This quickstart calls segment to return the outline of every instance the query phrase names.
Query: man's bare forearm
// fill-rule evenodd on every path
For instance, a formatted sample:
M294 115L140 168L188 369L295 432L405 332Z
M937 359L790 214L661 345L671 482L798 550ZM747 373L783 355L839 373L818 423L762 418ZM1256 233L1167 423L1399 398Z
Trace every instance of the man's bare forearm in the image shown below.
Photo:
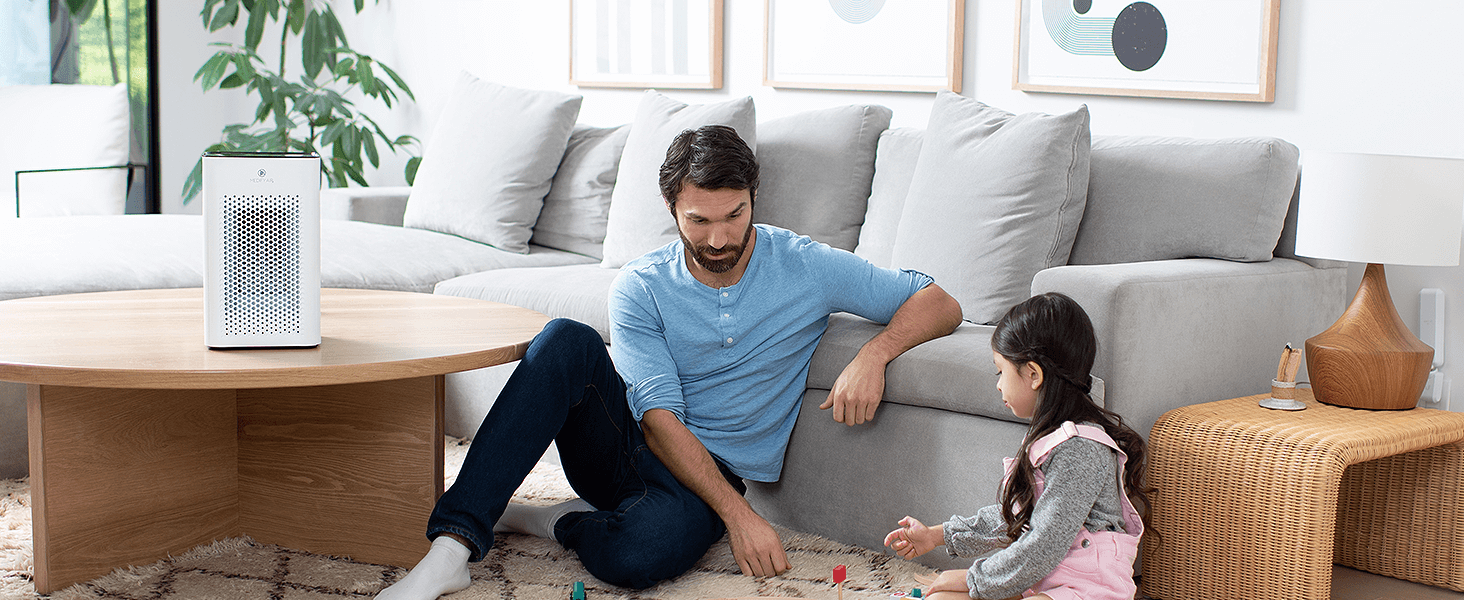
M649 448L681 484L701 498L726 522L742 516L752 511L751 507L723 476L705 446L680 421L675 414L663 409L651 409L643 415L642 428Z
M883 331L868 342L861 349L860 354L886 364L913 347L930 340L950 334L958 327L962 319L962 311L957 301L936 284L932 283L914 294L901 305Z

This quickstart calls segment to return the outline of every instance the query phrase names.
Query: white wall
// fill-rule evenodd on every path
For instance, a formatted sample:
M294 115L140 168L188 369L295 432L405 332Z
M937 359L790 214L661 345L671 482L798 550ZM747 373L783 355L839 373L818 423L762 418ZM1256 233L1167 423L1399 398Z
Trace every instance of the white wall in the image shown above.
M1354 151L1464 158L1464 66L1457 51L1455 23L1464 22L1464 2L1449 0L1282 0L1275 102L1266 104L1026 93L1010 90L1015 4L1012 0L966 0L963 94L1015 112L1068 110L1080 102L1090 105L1094 133L1218 137L1264 135L1282 137L1307 150ZM462 68L501 84L584 94L581 122L603 126L629 121L642 91L580 88L568 85L568 3L563 0L381 0L357 16L348 1L334 0L354 47L391 65L412 85L419 102L389 112L368 109L390 134L409 133L427 140L456 73ZM248 119L254 102L237 93L200 93L191 76L212 52L206 42L229 37L204 33L195 9L166 4L160 13L164 211L198 212L197 202L183 207L177 195L200 150L217 139L223 124ZM666 92L691 103L754 95L761 119L773 118L811 108L847 103L879 103L895 109L894 126L925 126L932 94L775 90L761 85L763 1L725 0L724 90ZM1390 287L1404 321L1417 328L1417 290L1427 287L1443 288L1448 299L1447 375L1464 387L1464 308L1464 268L1388 268ZM367 177L374 185L401 185L404 156L384 159L383 168ZM1464 391L1459 392L1453 409L1464 410ZM1351 269L1354 290L1362 268Z

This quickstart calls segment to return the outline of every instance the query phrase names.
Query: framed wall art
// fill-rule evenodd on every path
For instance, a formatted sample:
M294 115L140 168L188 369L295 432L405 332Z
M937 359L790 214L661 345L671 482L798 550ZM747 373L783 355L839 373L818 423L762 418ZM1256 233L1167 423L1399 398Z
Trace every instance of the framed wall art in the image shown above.
M764 84L773 87L848 90L930 92L942 90L960 92L961 83L964 0L765 0L764 49Z
M570 82L581 87L606 87L684 89L720 89L722 85L723 39L723 0L570 0Z
M1197 2L1193 0L1016 0L1016 45L1014 55L1013 88L1024 91L1264 102L1273 102L1280 0L1228 0L1221 2Z

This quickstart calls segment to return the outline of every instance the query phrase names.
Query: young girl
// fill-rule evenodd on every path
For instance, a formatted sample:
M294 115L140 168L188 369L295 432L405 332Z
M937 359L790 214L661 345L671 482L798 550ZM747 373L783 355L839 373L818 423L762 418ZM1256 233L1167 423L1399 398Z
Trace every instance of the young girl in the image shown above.
M906 516L884 542L908 560L945 544L952 556L978 556L997 551L964 570L943 571L929 587L931 599L1035 597L1046 600L1085 600L1132 599L1137 591L1132 576L1137 547L1147 516L1147 491L1143 479L1145 442L1114 413L1099 406L1091 395L1101 396L1101 381L1089 376L1096 352L1096 340L1089 317L1075 301L1059 293L1047 293L1013 306L997 325L991 343L1003 401L1015 415L1031 421L1018 455L1026 460L1007 459L1000 504L982 508L974 517L956 517L933 528ZM1142 518L1129 499L1130 493L1146 508Z

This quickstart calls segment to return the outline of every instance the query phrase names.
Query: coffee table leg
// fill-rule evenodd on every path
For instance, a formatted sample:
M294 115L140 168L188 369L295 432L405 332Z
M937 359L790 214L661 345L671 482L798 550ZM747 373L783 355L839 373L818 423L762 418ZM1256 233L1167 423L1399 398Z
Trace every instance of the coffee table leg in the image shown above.
M149 563L213 540L238 535L235 404L233 391L191 390L132 390L30 385L28 389L28 425L36 589L42 594L107 574L117 567Z
M426 522L443 488L443 376L430 376L412 379L336 386L242 390L238 391L239 497L241 531L259 541L328 555L347 556L358 561L412 567L430 548L425 536Z

